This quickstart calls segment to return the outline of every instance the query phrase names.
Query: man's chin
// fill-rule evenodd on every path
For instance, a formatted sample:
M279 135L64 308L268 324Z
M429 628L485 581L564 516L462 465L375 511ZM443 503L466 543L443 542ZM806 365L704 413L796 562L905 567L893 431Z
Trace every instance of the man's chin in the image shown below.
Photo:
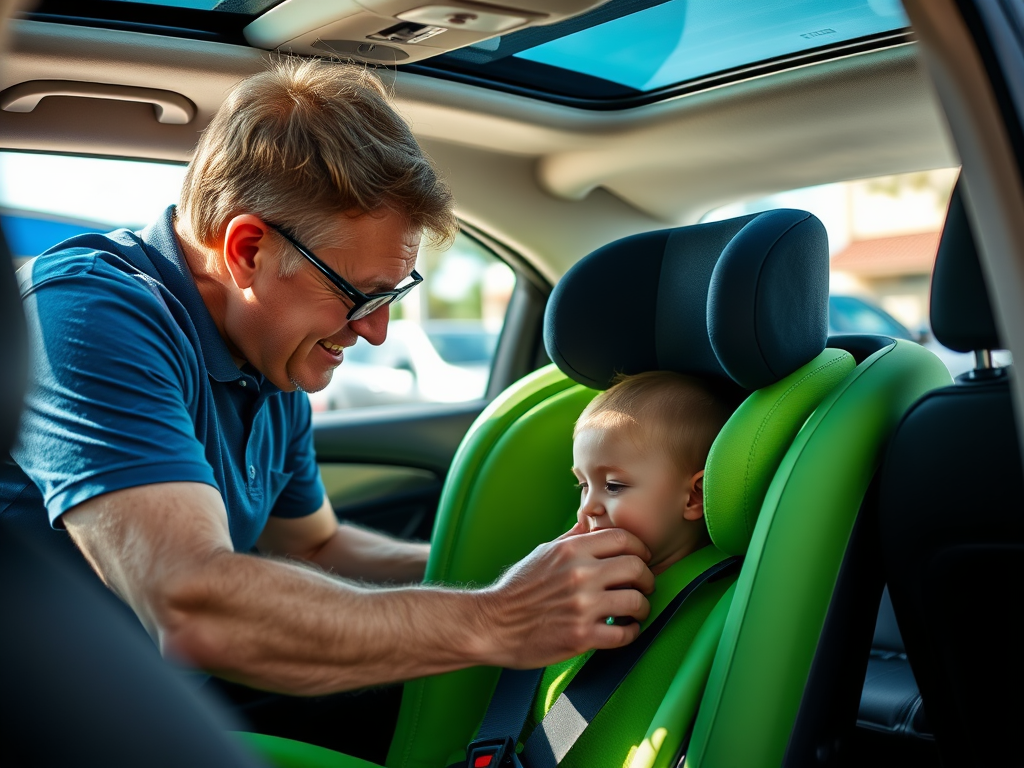
M318 392L326 388L332 380L334 369L332 368L326 372L324 376L317 379L309 377L302 377L292 376L289 380L295 391L310 393Z

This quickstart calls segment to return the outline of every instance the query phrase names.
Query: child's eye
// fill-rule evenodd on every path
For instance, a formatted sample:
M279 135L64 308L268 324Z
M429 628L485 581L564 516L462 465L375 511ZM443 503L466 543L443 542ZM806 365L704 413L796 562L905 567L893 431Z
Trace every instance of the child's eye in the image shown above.
M579 482L575 484L575 486L577 490L582 491L587 490L588 486L588 484L583 482Z
M624 484L610 482L605 485L607 492L614 495L627 488Z

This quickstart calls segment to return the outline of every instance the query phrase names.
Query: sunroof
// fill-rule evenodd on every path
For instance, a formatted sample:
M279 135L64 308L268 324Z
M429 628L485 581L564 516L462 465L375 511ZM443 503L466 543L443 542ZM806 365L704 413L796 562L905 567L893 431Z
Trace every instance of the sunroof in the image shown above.
M247 44L243 35L243 28L260 14L283 0L39 0L26 9L26 16L31 19L67 24L102 27L208 40L243 45Z
M734 72L768 63L887 38L910 26L899 0L775 0L614 0L595 11L560 24L530 29L433 58L418 68L441 70L491 81L496 85L518 86L540 95L561 96L594 101L621 100L658 92L721 73Z
M216 11L257 15L275 5L279 4L283 0L112 0L116 2L129 2L168 7L207 11Z

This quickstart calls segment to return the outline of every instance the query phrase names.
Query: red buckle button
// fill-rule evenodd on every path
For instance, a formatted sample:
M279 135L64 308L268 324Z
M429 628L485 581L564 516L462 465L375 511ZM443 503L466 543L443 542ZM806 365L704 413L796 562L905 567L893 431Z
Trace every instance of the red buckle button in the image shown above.
M476 758L473 765L473 768L488 768L491 764L493 758L493 754L487 754L485 755L481 755Z

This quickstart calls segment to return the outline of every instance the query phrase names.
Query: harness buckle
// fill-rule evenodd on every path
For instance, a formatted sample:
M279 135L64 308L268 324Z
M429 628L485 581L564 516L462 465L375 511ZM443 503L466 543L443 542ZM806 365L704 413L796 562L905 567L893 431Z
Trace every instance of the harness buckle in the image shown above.
M516 752L516 744L512 737L507 736L503 738L485 739L479 739L471 743L467 749L467 768L523 768Z

